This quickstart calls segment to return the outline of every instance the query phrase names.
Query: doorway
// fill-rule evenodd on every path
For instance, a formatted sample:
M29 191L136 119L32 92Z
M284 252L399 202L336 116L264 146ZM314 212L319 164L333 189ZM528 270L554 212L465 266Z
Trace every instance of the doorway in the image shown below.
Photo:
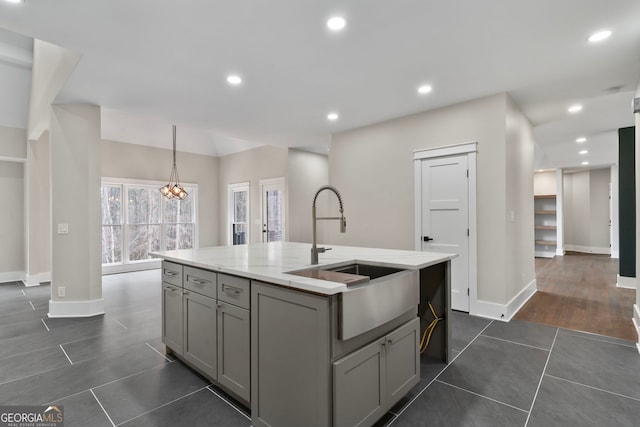
M454 310L469 312L477 294L476 214L476 142L414 152L415 182L415 225L416 235L415 250L445 253L454 253L459 255L451 260L451 306Z
M262 242L269 242L282 241L286 239L285 215L285 186L284 177L260 180L261 198L261 204Z

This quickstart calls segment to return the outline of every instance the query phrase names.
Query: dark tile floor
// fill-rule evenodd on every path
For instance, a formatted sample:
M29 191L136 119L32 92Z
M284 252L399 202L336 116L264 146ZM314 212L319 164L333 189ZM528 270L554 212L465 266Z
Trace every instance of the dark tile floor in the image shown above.
M107 315L89 319L50 319L46 318L50 286L27 288L17 283L0 284L0 405L53 403L65 405L65 426L251 426L247 411L203 378L165 354L160 339L160 271L148 271L103 277L103 290ZM377 426L603 426L638 426L640 418L640 356L633 342L520 321L498 322L454 312L451 320L454 360L447 366L440 362L423 357L421 382L379 422Z

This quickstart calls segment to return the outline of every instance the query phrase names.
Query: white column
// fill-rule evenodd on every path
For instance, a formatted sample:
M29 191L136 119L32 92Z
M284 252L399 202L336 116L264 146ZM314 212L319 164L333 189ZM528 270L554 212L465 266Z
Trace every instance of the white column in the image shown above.
M104 313L104 303L102 298L100 188L101 180L100 139L100 107L85 105L53 105L51 112L50 134L51 152L52 254L52 294L49 306L49 317L87 317Z
M556 235L557 242L556 255L563 256L565 252L564 247L564 224L563 215L564 193L564 184L563 177L564 177L562 169L556 169L556 211L557 237Z

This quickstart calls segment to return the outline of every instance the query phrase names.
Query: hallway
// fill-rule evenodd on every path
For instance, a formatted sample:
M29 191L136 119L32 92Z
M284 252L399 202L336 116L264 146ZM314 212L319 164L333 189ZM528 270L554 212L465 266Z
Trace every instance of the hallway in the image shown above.
M552 259L536 258L537 292L513 318L542 324L587 332L634 341L638 339L632 323L633 307L635 300L635 290L616 288L618 260L612 259L607 255L599 255L568 253L563 256L557 256Z

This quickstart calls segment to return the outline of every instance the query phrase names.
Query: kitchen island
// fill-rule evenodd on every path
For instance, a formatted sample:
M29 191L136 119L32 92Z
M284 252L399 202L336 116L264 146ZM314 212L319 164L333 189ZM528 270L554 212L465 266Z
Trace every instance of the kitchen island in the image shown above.
M421 252L337 246L321 254L318 265L310 265L310 244L276 242L271 243L158 252L153 255L163 258L163 341L169 350L251 408L253 426L335 426L372 425L419 381L421 324L418 314L428 313L426 302L430 302L443 320L434 331L426 355L448 362L450 353L449 310L449 261L455 255ZM423 328L433 319L424 318Z

